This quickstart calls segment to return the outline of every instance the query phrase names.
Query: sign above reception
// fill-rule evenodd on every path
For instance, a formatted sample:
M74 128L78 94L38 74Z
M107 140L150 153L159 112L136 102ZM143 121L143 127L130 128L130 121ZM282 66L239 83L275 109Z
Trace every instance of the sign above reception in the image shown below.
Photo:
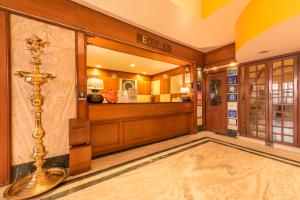
M137 33L137 42L140 43L141 43L150 47L152 47L160 50L165 51L170 53L172 48L172 46L168 43L160 41L156 39L150 37L146 35L139 33Z

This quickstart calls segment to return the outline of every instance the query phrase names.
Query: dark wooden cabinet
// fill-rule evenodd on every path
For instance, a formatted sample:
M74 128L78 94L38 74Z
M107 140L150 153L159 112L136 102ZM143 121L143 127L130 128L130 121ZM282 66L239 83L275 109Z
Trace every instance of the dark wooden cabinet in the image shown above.
M299 97L298 99L299 56L294 55L280 58L272 59L260 62L240 66L239 91L239 108L240 134L244 136L258 138L266 141L267 142L277 143L295 146L300 146L298 128L298 111Z

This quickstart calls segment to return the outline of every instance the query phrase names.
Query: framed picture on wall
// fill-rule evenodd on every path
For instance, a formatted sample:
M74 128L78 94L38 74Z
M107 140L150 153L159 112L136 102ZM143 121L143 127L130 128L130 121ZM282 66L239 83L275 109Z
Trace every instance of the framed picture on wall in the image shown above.
M231 76L227 77L227 83L230 84L236 84L237 82L237 76L235 75L233 76Z
M237 94L228 94L228 102L237 102Z
M197 91L201 91L201 82L197 82Z
M121 79L122 90L137 89L136 84L136 80L125 79Z
M228 76L237 75L237 69L235 68L233 69L229 69L227 70L227 74Z
M202 105L202 92L201 91L197 91L197 105Z
M237 93L237 85L228 85L228 91L226 92L231 93Z
M236 126L237 124L237 119L233 119L229 118L228 121L228 125L232 125Z
M236 118L237 116L237 111L235 110L228 110L228 118Z

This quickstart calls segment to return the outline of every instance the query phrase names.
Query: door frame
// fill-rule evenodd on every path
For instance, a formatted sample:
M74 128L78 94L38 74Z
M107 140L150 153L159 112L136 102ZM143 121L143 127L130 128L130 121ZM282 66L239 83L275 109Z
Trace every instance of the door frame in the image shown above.
M224 90L225 91L225 110L226 126L224 134L225 136L227 132L228 120L228 116L227 109L228 111L227 98L227 68L223 68L216 71L214 71L207 73L203 76L203 96L204 100L203 105L205 105L203 109L204 117L204 129L207 130L207 115L208 99L208 95L209 91L207 91L207 79L208 79L210 75L224 74L226 86Z
M245 121L246 123L245 132L244 136L251 138L262 140L263 140L266 142L270 142L269 134L269 88L269 70L268 63L264 62L258 62L247 65L245 65L243 66L245 71L244 83L245 107ZM248 117L250 103L249 102L249 78L248 73L249 75L249 66L255 65L256 66L261 64L264 64L265 66L265 90L268 91L268 92L265 93L265 114L266 112L265 119L265 128L266 130L265 137L263 138L251 136L250 131L249 115Z
M269 115L273 115L270 113L273 111L272 106L273 106L272 101L271 95L272 93L272 83L273 79L272 72L272 63L278 61L282 61L286 59L294 59L293 84L294 84L293 93L294 91L293 102L294 102L293 109L293 125L294 123L293 130L293 139L294 143L290 144L286 142L281 141L273 141L272 128L272 117L268 116L268 142L280 144L290 146L300 146L299 139L300 137L298 129L299 129L298 125L299 119L298 109L299 97L299 91L298 93L299 87L299 83L298 79L299 75L299 66L300 68L299 61L299 56L295 56L291 55L292 56L283 56L279 58L274 59L267 62L268 70L268 74L269 88L268 93L269 98L268 101Z
M246 91L247 93L247 67L251 65L256 65L260 63L266 64L267 70L266 80L268 89L267 100L267 112L266 110L267 115L266 120L267 118L267 135L265 141L272 143L272 135L271 131L269 115L270 111L269 107L270 105L270 88L271 81L269 77L270 75L270 63L276 60L281 60L289 57L293 57L296 59L295 64L295 69L297 69L297 72L294 72L294 78L297 78L297 80L294 80L295 88L295 98L294 96L295 104L294 113L297 119L294 123L296 124L295 129L296 129L295 134L297 135L296 140L296 144L281 143L275 142L274 143L282 144L289 146L300 147L300 126L299 128L300 120L300 114L299 110L300 104L300 91L299 93L300 85L300 52L294 52L286 54L272 57L258 60L245 63L241 63L239 66L239 73L244 69L244 78L239 74L239 82L238 86L239 88L239 92L243 92L238 95L238 104L239 112L238 116L239 126L240 135L247 137L254 138L248 135L248 128L249 124L247 119L248 105ZM241 124L243 119L246 124L245 129L241 129ZM243 107L243 112L241 112L241 107ZM255 138L258 139L260 138Z

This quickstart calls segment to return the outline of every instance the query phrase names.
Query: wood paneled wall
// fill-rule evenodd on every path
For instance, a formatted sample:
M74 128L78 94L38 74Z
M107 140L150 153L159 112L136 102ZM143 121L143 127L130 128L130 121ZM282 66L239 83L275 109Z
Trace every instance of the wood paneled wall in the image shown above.
M91 121L91 137L92 151L94 156L111 152L131 147L180 135L187 134L192 132L192 126L191 122L192 118L193 107L193 103L140 103L136 104L111 104L89 105L89 117Z
M151 95L151 81L156 80L160 80L160 94L170 94L170 77L182 74L183 76L184 70L184 66L180 66L180 67L163 72L152 76L148 75L144 75L133 73L124 72L112 70L104 69L91 68L87 68L87 76L90 77L96 76L100 78L104 81L104 90L101 90L102 94L103 93L107 92L108 89L112 89L116 91L120 90L119 89L119 78L121 78L137 80L138 88L138 94L141 95ZM176 95L172 97L175 97L183 95L181 94L173 94ZM156 101L154 102L159 102L159 99Z
M76 35L76 47L77 53L76 51L77 71L77 95L80 93L84 93L86 94L87 87L86 82L86 56L86 38L85 34L81 32L77 32ZM86 100L80 99L77 102L77 117L80 118L87 118L87 111Z
M120 86L119 79L121 78L128 79L137 80L138 95L150 95L151 93L151 76L138 74L134 73L125 72L112 70L104 69L91 68L87 68L86 72L88 77L95 77L95 76L103 80L104 84L104 89L100 91L102 92L100 93L106 93L109 89L113 89L114 91L118 91Z
M0 57L1 55L0 64L0 78L1 82L0 87L0 96L1 94L0 103L0 186L4 185L9 183L10 176L11 156L11 141L10 118L10 75L10 69L9 65L10 59L9 53L10 49L9 44L10 46L9 31L9 22L8 13L0 11L0 28L1 32L0 37Z
M116 42L107 38L91 36L87 38L87 44L109 49L116 51L125 53L142 57L148 58L153 60L157 60L163 62L171 63L177 65L185 65L189 64L189 62L173 56L165 56L165 55L151 50L138 47L121 42Z
M170 94L170 77L173 76L179 75L184 73L184 68L185 67L181 66L180 67L173 69L157 74L153 76L152 75L152 80L160 80L160 94Z
M217 49L209 52L205 54L205 67L207 68L219 65L222 65L227 64L233 61L235 61L235 43L233 43Z

